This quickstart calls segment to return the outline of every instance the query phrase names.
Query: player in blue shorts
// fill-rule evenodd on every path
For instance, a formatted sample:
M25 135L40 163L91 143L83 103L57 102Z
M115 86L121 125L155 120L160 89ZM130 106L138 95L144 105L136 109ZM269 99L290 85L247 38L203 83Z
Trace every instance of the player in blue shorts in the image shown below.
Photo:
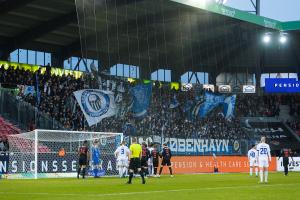
M95 179L96 178L100 177L98 175L100 164L100 157L101 153L100 155L99 140L97 139L95 139L93 143L92 149L91 154L92 152L92 163L94 175Z

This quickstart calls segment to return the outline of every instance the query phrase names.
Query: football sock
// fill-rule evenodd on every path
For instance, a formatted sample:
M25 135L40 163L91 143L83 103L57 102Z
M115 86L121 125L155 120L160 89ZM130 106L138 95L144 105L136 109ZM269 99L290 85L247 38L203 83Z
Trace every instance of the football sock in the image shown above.
M159 175L161 175L163 168L164 167L160 167Z
M255 168L255 173L257 177L258 175L258 168Z
M252 176L253 169L254 168L250 167L250 176Z
M140 171L140 176L141 176L143 183L144 181L144 174L143 170Z
M157 168L155 166L154 171L154 175L158 174L157 173Z
M123 167L123 172L122 174L123 176L127 175L127 168L125 167Z
M260 182L263 182L263 171L264 170L260 169Z
M148 175L151 175L152 173L152 166L150 164L148 167Z
M265 182L268 182L268 171L265 171Z
M123 168L121 167L119 167L119 176L122 177L123 175Z
M173 168L169 167L170 175L172 175L172 169Z
M85 178L85 176L86 168L83 168L82 171L82 175L83 173L82 177Z
M133 172L129 172L129 181L127 182L131 183L133 176Z
M98 175L98 169L96 168L93 169L94 175L94 177L97 177Z
M80 175L81 169L79 166L77 173L78 177Z

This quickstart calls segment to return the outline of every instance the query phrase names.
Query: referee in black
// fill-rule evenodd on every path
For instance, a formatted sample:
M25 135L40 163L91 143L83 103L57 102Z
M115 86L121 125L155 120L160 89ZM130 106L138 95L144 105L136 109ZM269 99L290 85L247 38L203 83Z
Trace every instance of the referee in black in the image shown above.
M132 179L135 172L136 170L140 175L142 180L142 184L145 184L146 182L145 180L143 171L141 169L141 165L142 149L141 145L137 143L137 139L135 138L132 139L132 143L130 146L130 152L131 152L130 156L129 173L129 179L127 183L127 184L131 184L132 183Z

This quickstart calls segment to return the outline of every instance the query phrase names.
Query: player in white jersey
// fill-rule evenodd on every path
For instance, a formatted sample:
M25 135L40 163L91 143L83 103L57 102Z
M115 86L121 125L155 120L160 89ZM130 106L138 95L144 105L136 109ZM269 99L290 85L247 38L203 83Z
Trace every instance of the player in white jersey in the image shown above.
M256 149L256 146L254 145L252 145L252 147L248 152L248 157L250 169L250 176L252 176L253 172L253 168L255 168L255 173L257 177L258 175L258 153Z
M124 140L114 153L117 159L117 166L119 171L119 175L120 177L124 177L127 171L128 164L128 160L130 155L130 151L128 147L126 145L125 147L125 142Z
M153 161L153 157L151 156L150 157L148 160L148 172L149 176L153 176L154 174ZM148 149L150 153L150 156L151 154L152 155L153 147L153 143L151 143L149 148Z
M269 145L265 143L266 139L265 137L261 137L261 143L258 144L256 150L257 148L258 154L258 162L260 170L260 183L262 183L264 178L264 182L267 183L268 181L268 172L269 162L271 162L271 158L270 149Z

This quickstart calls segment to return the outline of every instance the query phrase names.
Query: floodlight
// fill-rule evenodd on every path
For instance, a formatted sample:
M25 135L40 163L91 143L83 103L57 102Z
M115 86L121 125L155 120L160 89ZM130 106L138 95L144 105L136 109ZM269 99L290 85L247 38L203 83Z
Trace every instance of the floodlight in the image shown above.
M280 34L279 38L279 42L282 44L283 44L287 42L287 38L286 34Z
M271 35L269 34L264 34L263 39L264 44L265 43L269 43L271 40Z

